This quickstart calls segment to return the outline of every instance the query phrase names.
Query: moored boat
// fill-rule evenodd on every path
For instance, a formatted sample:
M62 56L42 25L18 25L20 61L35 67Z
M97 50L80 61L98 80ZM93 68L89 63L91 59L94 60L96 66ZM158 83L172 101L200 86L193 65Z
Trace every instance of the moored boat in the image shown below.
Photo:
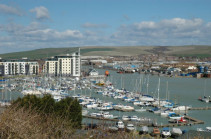
M171 133L168 127L165 127L163 128L161 133L162 137L166 138L171 136Z
M181 136L182 134L182 132L180 128L172 128L171 134L173 138L174 137L175 138Z

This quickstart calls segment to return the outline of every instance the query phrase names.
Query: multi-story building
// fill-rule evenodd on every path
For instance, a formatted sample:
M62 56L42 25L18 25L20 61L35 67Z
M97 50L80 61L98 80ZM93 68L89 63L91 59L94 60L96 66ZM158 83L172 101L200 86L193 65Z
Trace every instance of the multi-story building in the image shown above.
M71 54L62 55L58 56L55 56L46 60L45 63L44 68L44 72L49 75L56 76L72 76L79 77L80 75L80 50L79 48L79 52L75 52Z
M26 75L37 75L39 72L39 67L38 62L34 61L30 61L29 59L25 58L21 59L17 59L11 60L0 59L0 74L1 76L8 75L21 75L19 74Z

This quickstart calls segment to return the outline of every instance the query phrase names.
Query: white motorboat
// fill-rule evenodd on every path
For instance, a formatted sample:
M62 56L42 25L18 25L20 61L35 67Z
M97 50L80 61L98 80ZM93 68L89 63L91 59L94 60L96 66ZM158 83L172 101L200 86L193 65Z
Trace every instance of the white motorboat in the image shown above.
M156 100L152 97L148 96L142 96L141 98L140 96L140 101L147 102L152 102Z
M134 101L133 104L137 106L140 106L140 103L142 102L138 101Z
M123 115L122 118L122 120L127 121L131 120L130 116Z
M103 110L104 111L111 110L115 109L110 105L106 105L108 106L97 107L98 110Z
M206 131L211 132L211 127L206 127Z
M166 138L171 136L171 133L168 127L164 127L166 128L163 128L161 133L162 137Z
M169 117L170 119L179 120L183 117L185 117L178 114L172 113L174 114L169 114Z
M173 137L178 137L182 135L182 132L180 128L172 128L172 129L171 133Z
M178 107L171 109L174 111L185 111L190 109L192 107L186 106L178 106Z
M130 106L123 106L122 109L122 111L134 111L134 107Z
M149 132L149 128L147 126L143 126L140 131L139 134L147 134Z
M142 107L141 109L135 109L136 112L143 112L147 110Z
M140 119L135 115L131 117L131 121L140 121Z
M110 112L105 112L107 113L103 113L103 118L110 119L117 119L118 117L119 116L115 116L111 114L108 113Z
M129 131L134 131L135 129L134 125L132 124L127 124L126 129Z
M159 114L163 111L159 110L157 110L152 112L155 114Z
M120 130L123 130L125 126L124 125L124 124L121 120L116 123L116 127Z
M85 105L88 109L95 108L99 105L98 104L93 102L90 103Z
M207 131L201 128L197 128L198 133L199 132L202 132Z
M159 114L164 117L168 117L169 114L168 111L164 111Z

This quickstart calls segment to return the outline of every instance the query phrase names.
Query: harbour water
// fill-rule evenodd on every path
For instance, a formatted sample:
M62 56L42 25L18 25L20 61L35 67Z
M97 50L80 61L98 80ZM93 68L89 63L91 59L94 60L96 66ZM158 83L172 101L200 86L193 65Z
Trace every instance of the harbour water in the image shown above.
M185 78L180 78L160 76L134 73L132 74L119 74L114 71L109 71L111 75L107 78L114 83L115 88L124 88L130 91L140 91L146 94L147 90L147 81L148 83L148 95L157 96L158 81L160 77L161 82L160 87L160 98L165 100L166 96L166 82L168 82L168 87L170 100L181 105L196 107L211 107L211 103L207 103L199 101L198 98L204 96L204 94L207 96L211 96L211 79L207 79ZM211 119L210 121L211 114L211 110L190 110L186 113L190 116L205 122L205 124L195 125L190 126L186 127L181 127L181 129L189 129L196 130L196 128L204 128L211 125ZM143 112L127 112L111 111L110 113L121 117L123 115L129 115L131 116L136 115L140 117L148 117L157 120L158 124L168 124L168 119L152 113L148 112L149 111ZM117 104L120 103L125 105L129 105L134 106L133 104L118 100L108 97L103 97L102 95L92 92L86 91L82 91L83 94L94 97L99 98L106 101L111 101ZM106 70L98 69L100 74L104 74ZM140 88L140 78L142 83ZM135 106L136 109L141 107ZM206 87L205 84L205 79L206 80ZM90 111L95 111L94 109Z
M174 102L180 104L178 105L183 105L195 107L211 107L211 103L202 102L197 99L200 97L207 96L211 96L211 79L182 78L170 77L136 73L130 74L119 74L114 71L109 71L111 75L106 78L114 84L114 87L119 89L124 88L129 91L136 92L140 92L151 95L157 98L158 83L159 77L161 81L160 88L160 98L165 100L167 92L166 89L168 83L169 98ZM196 128L201 128L206 129L204 128L211 125L211 119L210 121L211 114L211 110L189 110L188 115L197 119L201 120L205 122L204 124L181 127L179 128L184 129L196 130ZM143 112L124 112L112 110L110 113L116 116L122 117L124 115L132 116L135 115L139 117L145 117L153 119L159 124L168 124L168 118L162 117L153 113L147 112L149 111ZM97 94L95 89L91 89L93 90L88 89L84 90L83 89L79 90L76 89L75 94L81 94L94 97L104 101L111 102L117 104L121 103L121 104L134 106L136 109L140 109L140 106L135 106L133 104L106 96L102 96L102 94ZM10 92L5 93L4 91L3 97L9 99L11 96L11 99L15 99L23 94L19 92L14 92L10 93ZM83 120L84 123L96 122L96 120L85 118ZM97 69L100 74L104 74L106 70L102 69ZM97 112L97 110L89 109L90 113L93 112ZM70 95L74 95L74 91L69 91ZM146 88L148 83L148 89ZM206 79L206 84L204 83Z

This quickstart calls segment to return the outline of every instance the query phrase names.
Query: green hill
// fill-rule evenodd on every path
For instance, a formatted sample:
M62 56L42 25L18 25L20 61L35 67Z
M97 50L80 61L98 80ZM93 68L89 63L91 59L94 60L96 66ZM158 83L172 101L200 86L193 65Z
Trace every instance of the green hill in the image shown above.
M97 47L81 47L81 54L84 56L131 56L147 54L162 54L178 56L186 56L207 57L211 57L211 46L130 46L114 47L101 46ZM49 57L57 55L71 53L77 51L78 51L78 47L72 47L68 48L48 48L33 50L29 51L17 52L12 53L0 54L0 56L4 59L14 59L18 58L27 57L31 59L40 59Z

